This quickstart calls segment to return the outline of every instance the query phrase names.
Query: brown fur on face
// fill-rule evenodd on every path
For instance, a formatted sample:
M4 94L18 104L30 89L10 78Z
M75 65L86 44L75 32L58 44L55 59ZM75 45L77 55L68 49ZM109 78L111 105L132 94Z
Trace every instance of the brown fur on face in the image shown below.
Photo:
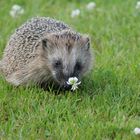
M46 60L46 66L50 72L50 75L53 77L54 81L55 81L61 85L65 84L69 77L77 76L79 79L90 69L91 65L92 55L91 57L90 42L89 37L88 37L85 35L77 35L77 33L68 30L58 33L52 33L51 35L47 35L41 40L42 44L42 59L44 60L44 64ZM57 67L53 66L57 64L58 65Z

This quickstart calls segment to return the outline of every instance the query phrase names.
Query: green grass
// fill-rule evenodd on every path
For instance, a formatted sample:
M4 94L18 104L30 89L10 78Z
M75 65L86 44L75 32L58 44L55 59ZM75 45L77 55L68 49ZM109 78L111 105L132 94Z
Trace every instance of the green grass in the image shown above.
M0 56L2 56L2 52L11 33L27 19L33 16L49 16L57 19L62 20L73 27L78 31L82 33L88 33L91 37L93 49L94 48L96 59L96 64L94 70L85 77L80 88L75 93L68 92L57 95L53 92L45 91L36 87L24 88L22 87L16 88L10 85L1 77L0 80L0 139L5 140L18 139L22 140L29 139L38 139L42 140L46 139L59 140L59 139L66 140L117 140L139 140L140 138L133 133L133 129L136 127L140 127L140 12L135 10L136 0L95 0L97 6L96 9L90 12L85 9L85 5L90 1L82 0L57 1L53 0L32 0L28 1L22 0L0 0ZM15 3L23 6L25 10L25 14L16 19L11 18L9 15L10 8ZM76 8L80 8L82 14L78 17L73 19L70 17L71 11Z

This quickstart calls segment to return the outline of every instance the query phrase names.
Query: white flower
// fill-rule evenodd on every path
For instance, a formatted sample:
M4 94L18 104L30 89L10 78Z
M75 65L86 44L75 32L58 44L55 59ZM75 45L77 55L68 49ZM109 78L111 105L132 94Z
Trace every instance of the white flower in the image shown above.
M140 128L136 128L135 127L134 132L137 136L139 134L140 136Z
M77 86L81 84L82 83L77 81L79 80L75 77L70 77L68 80L67 84L70 85L72 85L71 91L72 89L73 91L79 87Z
M10 15L14 18L18 17L18 16L23 14L24 13L24 9L20 6L15 4L16 5L13 5L10 11Z
M96 7L96 3L95 2L91 2L86 5L87 10L91 10L95 8Z
M140 9L140 1L137 1L136 8L136 9Z
M71 12L71 17L73 18L80 15L80 10L78 9L76 9Z

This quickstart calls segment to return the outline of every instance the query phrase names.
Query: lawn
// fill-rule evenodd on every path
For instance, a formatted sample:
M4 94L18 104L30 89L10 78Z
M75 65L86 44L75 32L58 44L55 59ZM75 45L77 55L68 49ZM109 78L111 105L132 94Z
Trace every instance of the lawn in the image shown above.
M57 1L53 0L32 0L28 1L22 0L0 0L0 56L1 56L7 41L12 32L25 21L31 17L36 16L49 16L61 20L70 25L79 32L89 34L91 38L91 42L96 58L96 62L93 69L82 81L82 83L78 90L72 93L71 92L61 93L57 96L50 88L50 91L45 91L37 87L32 87L28 88L20 87L16 88L7 83L1 76L0 78L0 139L5 140L14 140L18 139L23 140L27 139L32 140L36 139L41 140L47 139L54 140L134 140L139 140L140 136L135 135L133 131L135 127L140 127L140 9L135 9L137 0L95 0L96 8L90 11L86 10L86 6L89 0L61 0ZM9 11L14 4L20 4L25 10L24 14L15 19L9 15ZM71 18L71 11L78 8L81 12L80 15L74 18Z

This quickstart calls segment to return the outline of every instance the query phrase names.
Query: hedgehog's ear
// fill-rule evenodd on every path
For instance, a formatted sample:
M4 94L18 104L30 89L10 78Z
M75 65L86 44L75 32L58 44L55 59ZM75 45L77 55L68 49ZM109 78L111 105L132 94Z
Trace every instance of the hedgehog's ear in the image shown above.
M48 48L47 47L47 45L48 39L44 38L45 39L42 39L41 43L42 41L42 47Z
M90 47L90 40L89 36L85 35L82 40L83 40L83 45L84 49L88 51Z
M54 46L55 34L50 34L48 35L43 35L45 36L41 39L41 43L44 48L49 48L51 45L51 47Z

